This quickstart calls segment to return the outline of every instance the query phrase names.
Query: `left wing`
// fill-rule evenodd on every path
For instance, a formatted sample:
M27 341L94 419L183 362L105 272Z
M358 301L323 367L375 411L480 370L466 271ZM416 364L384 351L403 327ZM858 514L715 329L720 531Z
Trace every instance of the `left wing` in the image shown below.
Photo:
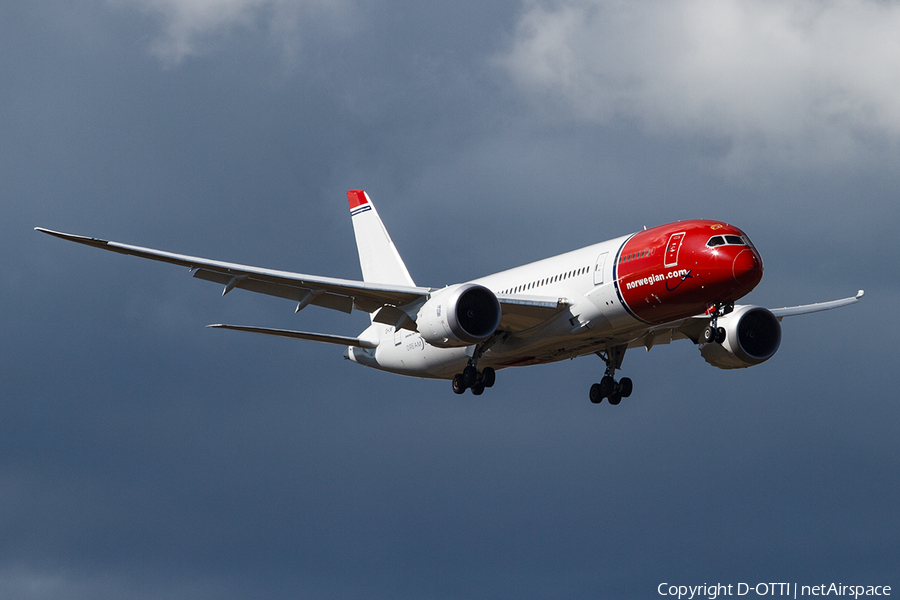
M288 299L297 302L297 311L310 304L316 305L349 313L355 308L371 313L385 306L397 307L415 302L427 296L432 290L428 288L402 285L388 285L316 276L268 269L206 259L135 246L94 238L58 232L39 227L35 230L66 240L110 251L188 267L194 277L224 285L223 295L236 288Z
M193 277L223 285L223 296L236 288L297 301L296 312L310 304L349 313L354 309L376 314L375 321L389 324L400 323L406 310L417 309L436 289L424 287L395 284L383 284L317 276L262 268L195 257L89 237L60 232L38 227L34 230L69 241L109 251L187 267L191 270ZM569 304L563 299L517 295L506 296L502 295L498 299L502 307L501 330L516 332L531 329L546 322L560 313ZM352 340L323 338L324 334L308 334L301 332L263 331L264 328L243 328L247 331L352 345Z

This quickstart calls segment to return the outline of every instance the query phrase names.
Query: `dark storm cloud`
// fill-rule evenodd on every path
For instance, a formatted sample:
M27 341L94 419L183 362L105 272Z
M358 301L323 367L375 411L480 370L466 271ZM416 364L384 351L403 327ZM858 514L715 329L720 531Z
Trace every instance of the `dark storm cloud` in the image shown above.
M897 237L896 148L877 136L859 135L853 159L771 160L760 154L735 169L729 141L689 124L655 132L635 112L599 121L553 103L506 70L538 5L407 3L171 2L92 3L76 12L63 3L9 3L0 8L0 142L4 256L0 425L0 595L13 598L476 597L650 597L660 582L837 580L897 585L897 414L893 397ZM744 372L711 369L689 343L629 352L624 367L636 383L635 397L616 408L589 405L586 388L602 374L596 358L501 373L490 395L455 397L446 383L393 377L345 362L339 348L204 329L209 322L231 322L356 334L368 319L309 308L294 316L291 304L237 291L222 299L219 287L192 280L186 270L70 245L31 231L39 225L225 260L352 278L360 272L343 190L367 188L419 284L449 283L671 220L706 215L744 227L762 250L768 272L750 300L774 307L868 292L858 307L785 320L783 346L773 360Z

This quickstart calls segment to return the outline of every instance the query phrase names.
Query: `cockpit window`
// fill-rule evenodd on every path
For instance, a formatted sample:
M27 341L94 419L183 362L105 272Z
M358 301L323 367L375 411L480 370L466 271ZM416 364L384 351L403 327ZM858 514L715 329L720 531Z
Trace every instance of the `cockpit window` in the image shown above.
M721 235L717 236L713 236L708 242L707 247L715 247L723 245L748 245L742 237L734 235Z

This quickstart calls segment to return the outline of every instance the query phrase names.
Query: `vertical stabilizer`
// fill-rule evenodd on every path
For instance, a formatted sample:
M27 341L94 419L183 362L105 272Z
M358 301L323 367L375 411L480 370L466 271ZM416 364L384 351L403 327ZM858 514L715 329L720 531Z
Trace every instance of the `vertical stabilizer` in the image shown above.
M360 264L364 281L374 283L397 284L413 286L415 285L406 267L368 195L363 190L352 190L347 192L352 221L359 254Z

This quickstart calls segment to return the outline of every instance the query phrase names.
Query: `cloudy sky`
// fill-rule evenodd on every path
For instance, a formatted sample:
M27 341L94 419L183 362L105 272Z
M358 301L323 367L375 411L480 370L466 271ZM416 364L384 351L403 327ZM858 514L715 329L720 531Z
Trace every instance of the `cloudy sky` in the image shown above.
M329 0L13 0L0 3L0 357L0 597L13 599L298 598L650 598L661 584L788 582L900 586L900 448L895 390L900 201L900 2L892 0L499 0L492 2ZM295 315L292 303L192 281L187 270L76 246L33 232L39 226L235 262L348 278L360 277L345 190L368 190L417 283L438 287L680 218L706 217L731 222L745 229L763 253L767 275L746 301L774 307L867 294L855 307L786 320L781 351L764 365L733 373L710 368L689 342L627 353L622 374L635 380L635 394L617 407L589 404L588 389L604 370L597 357L499 373L497 385L481 397L452 395L449 383L392 377L342 360L341 348L203 328L219 321L356 335L368 320L311 307Z

